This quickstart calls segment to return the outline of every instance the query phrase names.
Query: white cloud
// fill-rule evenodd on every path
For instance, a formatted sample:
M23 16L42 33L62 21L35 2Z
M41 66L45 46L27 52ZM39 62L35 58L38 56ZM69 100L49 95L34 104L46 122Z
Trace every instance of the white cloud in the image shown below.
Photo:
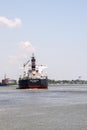
M21 61L23 63L25 61L29 59L32 55L32 53L35 53L35 50L32 44L28 41L21 41L23 42L19 42L18 45L20 47L17 47L16 52L16 54L14 55L10 55L8 58L8 62L11 64L15 64L13 65L17 64L21 64Z
M16 18L12 20L2 16L0 16L0 23L12 28L15 27L20 26L22 22L21 21L19 18Z
M34 53L35 51L35 50L32 44L28 41L23 41L18 44L20 44L20 48L25 52Z
M7 63L6 61L7 66L5 67L8 67L4 69L5 72L4 73L8 74L9 77L15 76L13 78L17 79L18 81L19 75L23 75L23 70L24 72L23 65L23 64L27 62L27 59L28 61L31 57L33 52L34 54L35 52L35 50L32 44L28 41L21 41L23 42L19 42L17 45L16 50L14 54L10 54L7 58Z
M28 41L21 41L23 42L19 42L15 45L18 45L16 47L16 51L15 49L14 53L7 55L8 56L4 58L6 58L5 62L6 66L5 65L2 74L2 76L4 72L5 73L7 74L7 77L14 78L18 80L20 74L21 75L22 75L24 70L23 69L23 64L27 62L27 59L28 61L31 57L33 52L34 54L35 52L35 48L34 50L33 44L32 44Z

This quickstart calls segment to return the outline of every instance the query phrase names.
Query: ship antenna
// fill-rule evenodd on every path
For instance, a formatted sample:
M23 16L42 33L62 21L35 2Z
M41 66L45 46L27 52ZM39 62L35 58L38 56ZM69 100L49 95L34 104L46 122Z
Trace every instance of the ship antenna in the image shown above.
M34 53L32 53L32 57L34 57Z

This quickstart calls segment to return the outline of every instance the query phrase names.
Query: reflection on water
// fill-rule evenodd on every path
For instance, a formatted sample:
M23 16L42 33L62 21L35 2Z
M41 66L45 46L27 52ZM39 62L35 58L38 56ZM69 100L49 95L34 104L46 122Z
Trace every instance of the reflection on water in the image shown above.
M49 89L43 90L34 89L32 90L26 89L20 90L22 89L17 89L16 90L17 86L12 86L0 87L0 126L1 130L13 130L11 129L18 130L64 130L80 130L84 129L85 130L87 126L86 127L87 121L86 123L87 117L87 85L61 85L53 86L52 85L47 88Z

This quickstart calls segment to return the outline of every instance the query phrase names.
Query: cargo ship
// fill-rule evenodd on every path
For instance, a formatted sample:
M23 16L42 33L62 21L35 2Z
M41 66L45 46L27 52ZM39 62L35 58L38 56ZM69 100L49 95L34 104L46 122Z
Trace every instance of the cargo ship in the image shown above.
M2 82L0 82L0 86L4 86L13 85L17 85L17 81L15 79L11 79L6 77L6 75L5 73L3 80L2 78Z
M47 89L48 87L48 78L46 73L44 73L44 69L48 67L41 65L36 65L36 60L34 54L32 54L31 60L29 60L23 65L24 69L24 73L22 77L20 77L18 82L19 88L20 89L35 89L33 88L42 89Z

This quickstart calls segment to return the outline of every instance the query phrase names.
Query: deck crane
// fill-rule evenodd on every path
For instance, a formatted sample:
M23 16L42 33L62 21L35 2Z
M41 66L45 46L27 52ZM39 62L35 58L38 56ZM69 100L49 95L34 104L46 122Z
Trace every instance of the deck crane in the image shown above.
M29 59L27 62L23 64L24 69L25 67L30 61Z

